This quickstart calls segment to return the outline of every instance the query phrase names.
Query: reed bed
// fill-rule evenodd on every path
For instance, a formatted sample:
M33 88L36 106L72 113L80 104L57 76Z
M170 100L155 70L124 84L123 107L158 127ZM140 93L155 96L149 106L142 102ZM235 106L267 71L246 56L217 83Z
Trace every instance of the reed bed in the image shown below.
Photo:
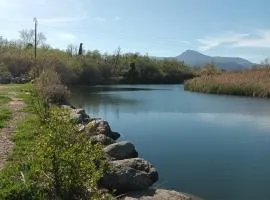
M188 90L194 92L198 92L216 94L222 94L235 95L256 97L265 98L270 98L270 68L261 68L259 69L252 69L244 71L238 72L226 72L218 74L206 75L199 77L186 81L184 86L185 90Z

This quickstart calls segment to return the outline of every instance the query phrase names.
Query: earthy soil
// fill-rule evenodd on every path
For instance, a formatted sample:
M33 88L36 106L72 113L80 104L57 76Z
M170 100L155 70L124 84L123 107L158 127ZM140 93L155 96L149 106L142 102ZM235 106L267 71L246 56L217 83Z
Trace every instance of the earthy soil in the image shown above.
M12 135L15 131L16 127L16 124L25 117L25 113L21 110L25 107L25 103L21 100L17 98L13 98L7 105L7 107L11 110L12 114L11 118L7 123L4 128L0 129L0 169L3 167L11 151L13 146Z

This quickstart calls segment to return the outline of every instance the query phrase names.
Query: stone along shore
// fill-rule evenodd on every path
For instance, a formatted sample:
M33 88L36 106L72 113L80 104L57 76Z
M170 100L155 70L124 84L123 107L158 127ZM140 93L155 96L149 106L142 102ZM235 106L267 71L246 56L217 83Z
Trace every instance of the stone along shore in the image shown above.
M158 172L152 164L146 160L138 157L138 153L135 147L131 142L125 141L117 141L120 137L119 133L112 131L108 122L100 118L91 118L86 114L85 110L66 105L61 105L62 108L70 110L72 119L78 124L79 131L85 131L92 143L104 145L103 150L109 157L109 163L111 170L105 173L100 183L100 187L109 190L114 190L119 194L123 194L118 197L124 200L134 200L138 199L143 200L161 200L165 199L178 200L199 200L199 198L171 190L160 189L151 187L154 183L158 181Z

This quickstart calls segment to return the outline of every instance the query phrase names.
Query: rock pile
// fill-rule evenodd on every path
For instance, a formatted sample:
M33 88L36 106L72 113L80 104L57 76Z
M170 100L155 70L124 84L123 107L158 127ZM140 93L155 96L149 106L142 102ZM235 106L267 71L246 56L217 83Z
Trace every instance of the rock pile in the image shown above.
M152 164L142 158L138 158L138 153L135 147L131 142L125 141L116 141L120 138L120 134L112 131L108 122L100 118L90 118L83 109L78 109L71 106L63 105L61 107L71 110L71 119L75 121L78 125L79 131L85 131L92 143L96 144L100 144L104 146L103 150L108 155L109 159L110 171L106 172L100 182L100 187L110 190L113 190L120 194L129 193L131 194L123 198L127 200L142 199L166 199L187 200L191 200L192 198L181 193L174 191L158 189L153 189L149 188L158 180L158 172ZM152 193L152 197L148 196Z

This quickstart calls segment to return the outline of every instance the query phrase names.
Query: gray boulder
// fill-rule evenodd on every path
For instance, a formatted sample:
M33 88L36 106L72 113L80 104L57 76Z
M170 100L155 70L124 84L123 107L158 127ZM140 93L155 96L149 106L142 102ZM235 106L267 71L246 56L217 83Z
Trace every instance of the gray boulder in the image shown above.
M83 124L78 124L78 130L79 132L83 132L85 129L85 125Z
M59 107L63 109L70 110L73 108L69 105L60 105Z
M0 84L9 84L11 81L10 77L6 77L0 76Z
M71 118L74 122L79 124L80 123L84 123L84 124L89 122L90 120L90 119L89 115L87 115L84 109L70 109L71 113Z
M120 142L119 142L112 144L108 146L103 149L105 153L109 155L112 159L117 160L132 158L134 158L138 157L138 153L135 149L134 145L131 143L126 141L122 141Z
M150 189L148 190L136 192L133 192L129 194L122 198L122 200L168 200L199 200L199 198L193 197L187 194L181 193L173 190L159 189Z
M79 114L78 114L71 112L71 120L77 124L79 124L83 122L83 119L81 115Z
M106 145L104 146L110 145L114 143L114 140L109 137L106 136L102 134L98 134L100 135L91 136L90 139L93 144L97 144Z
M107 136L113 139L113 140L117 140L120 136L120 134L112 131L110 127L108 122L103 120L104 119L92 119L86 126L86 130L89 135L97 135L102 134Z
M111 161L110 164L111 169L109 172L105 173L100 183L101 187L111 190L114 189L118 192L122 193L123 192L135 191L142 190L146 190L158 180L158 173L156 169L147 161L141 158L133 158L131 159L119 160L115 161Z
M14 77L12 78L11 79L11 83L22 84L26 84L24 83L30 82L31 79L28 77Z
M116 139L120 138L121 135L117 132L114 132L112 131L108 133L108 137L112 138L114 140L118 140Z
M100 134L109 135L107 134L111 132L111 129L108 122L103 120L104 119L95 119L91 120L87 126L89 126L90 130L88 131L93 132L97 135L98 134Z

